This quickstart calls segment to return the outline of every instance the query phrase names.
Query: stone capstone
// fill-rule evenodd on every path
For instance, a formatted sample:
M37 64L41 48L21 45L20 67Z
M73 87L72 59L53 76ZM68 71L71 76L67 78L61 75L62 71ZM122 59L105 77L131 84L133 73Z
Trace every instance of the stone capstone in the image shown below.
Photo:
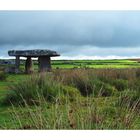
M9 56L15 56L28 57L28 56L32 57L47 56L51 56L49 57L56 56L60 56L56 51L48 50L41 50L37 49L39 50L12 50L8 51Z

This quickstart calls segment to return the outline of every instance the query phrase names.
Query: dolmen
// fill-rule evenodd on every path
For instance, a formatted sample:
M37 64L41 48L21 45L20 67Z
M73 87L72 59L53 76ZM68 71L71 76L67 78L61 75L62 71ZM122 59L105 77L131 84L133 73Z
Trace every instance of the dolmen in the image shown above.
M25 73L29 73L28 74L32 72L33 71L33 67L32 58L38 58L38 64L39 72L51 71L51 57L59 56L61 55L56 52L57 51L47 50L42 50L36 49L38 50L12 50L8 51L9 56L14 56L16 57L15 62L15 73L19 73L21 71L19 70L20 64L20 57L26 57L25 68Z

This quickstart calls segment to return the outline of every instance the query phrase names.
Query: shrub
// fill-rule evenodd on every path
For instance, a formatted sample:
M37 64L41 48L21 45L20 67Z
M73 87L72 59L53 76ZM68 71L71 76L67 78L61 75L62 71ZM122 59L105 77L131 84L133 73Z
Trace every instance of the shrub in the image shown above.
M0 72L0 80L2 81L6 80L7 76L7 74L3 72Z
M62 86L63 94L66 95L67 95L72 98L76 98L75 97L80 95L80 94L79 90L73 87L69 86Z
M72 101L70 102L77 101L77 99L79 99L81 95L79 90L76 88L69 86L63 85L61 86L63 94L59 95L59 97L58 97L60 101L60 103L66 103L68 101Z

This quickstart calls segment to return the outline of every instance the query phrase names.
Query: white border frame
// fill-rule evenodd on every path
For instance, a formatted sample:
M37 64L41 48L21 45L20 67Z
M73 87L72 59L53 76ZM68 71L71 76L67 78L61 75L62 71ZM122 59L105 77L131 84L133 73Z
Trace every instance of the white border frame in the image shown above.
M0 10L140 10L140 1L138 0L0 0ZM0 131L0 139L3 140L50 140L48 139L53 140L55 139L60 140L79 140L77 139L84 140L134 140L139 140L140 138L140 132L138 131L125 131L127 130L119 131L97 131L93 130L89 131L60 131L54 130L56 131L47 131L49 130L43 131L13 131L9 130L7 131Z
M139 10L140 8L140 1L138 0L0 0L0 9L3 10Z
M60 130L28 130L25 131L21 130L16 131L12 130L14 131L0 131L0 139L5 140L56 140L54 139L59 140L95 140L139 140L140 136L140 135L139 131L135 131L131 130L131 131L122 130L118 131L112 130L113 131L101 130L81 130L62 130L64 131Z

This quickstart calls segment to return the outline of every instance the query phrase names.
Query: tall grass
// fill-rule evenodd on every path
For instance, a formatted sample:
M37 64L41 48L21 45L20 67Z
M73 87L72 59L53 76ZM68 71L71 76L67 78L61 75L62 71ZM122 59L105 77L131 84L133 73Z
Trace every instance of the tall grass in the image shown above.
M93 71L87 70L72 70L68 71L63 71L63 74L62 72L60 77L60 72L58 71L54 73L54 76L55 80L56 80L64 84L65 85L73 86L74 87L78 89L81 93L81 95L86 96L91 95L98 96L98 94L102 94L104 96L109 96L113 94L116 90L114 86L112 86L109 84L100 79Z
M11 92L2 103L9 105L12 105L11 116L12 128L15 129L140 129L140 119L139 115L140 111L140 87L139 70L137 69L117 70L113 69L107 70L109 69L101 70L103 69L95 70L83 70L79 69L77 70L57 70L52 73L45 73L32 75L28 78L18 83L13 85L10 90Z
M49 103L45 102L39 106L34 105L34 109L25 102L25 107L23 108L22 106L18 107L18 111L14 106L11 112L11 121L13 124L13 128L11 129L89 129L87 130L96 129L139 129L140 127L138 123L139 121L139 115L138 117L139 112L136 107L137 106L137 102L136 102L130 107L129 107L122 103L118 105L118 102L121 102L121 98L119 98L113 102L109 105L108 101L112 101L110 99L106 99L102 102L104 106L100 107L98 104L98 100L95 100L95 101L91 98L86 97L82 102L80 98L79 98L73 103L69 102L69 100L67 100L66 104L62 106L58 103L60 102L55 102L55 104L48 105L48 104ZM24 110L26 107L26 111Z
M53 76L42 73L44 74L39 75L41 74L32 75L28 78L15 84L10 87L10 92L7 96L3 102L3 104L8 105L8 104L19 105L19 104L21 105L25 104L24 99L28 105L30 105L39 104L38 100L43 99L44 99L48 102L50 102L54 103L59 95L61 95L61 99L58 99L64 101L65 99L64 95L68 95L71 100L74 100L75 97L81 94L80 93L76 88L64 85L63 85L59 82L55 81L53 78Z

